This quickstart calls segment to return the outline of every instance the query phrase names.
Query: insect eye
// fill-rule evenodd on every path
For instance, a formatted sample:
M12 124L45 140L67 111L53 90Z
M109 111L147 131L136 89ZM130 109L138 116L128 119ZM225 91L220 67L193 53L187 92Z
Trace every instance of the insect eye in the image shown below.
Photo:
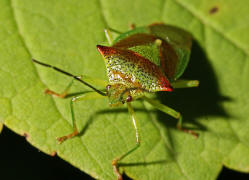
M132 96L129 95L126 99L126 102L131 102L132 100Z
M111 85L108 85L107 84L106 89L108 92L111 87Z

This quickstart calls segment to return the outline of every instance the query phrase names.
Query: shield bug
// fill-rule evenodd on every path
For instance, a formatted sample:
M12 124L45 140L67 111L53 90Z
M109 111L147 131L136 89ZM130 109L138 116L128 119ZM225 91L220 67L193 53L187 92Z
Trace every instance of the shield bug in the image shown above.
M197 80L180 80L178 79L183 73L188 64L191 50L192 40L191 36L188 32L173 26L162 24L152 24L148 26L135 28L127 32L122 33L113 41L110 31L118 32L111 29L104 30L110 46L97 45L97 48L105 62L109 82L104 91L96 89L90 82L94 82L94 80L81 76L76 76L58 68L33 59L33 62L37 63L46 67L52 68L57 71L71 77L87 86L94 91L72 98L70 105L74 132L70 134L62 137L56 138L60 143L79 134L75 122L73 105L76 101L99 97L108 97L110 106L119 106L126 103L134 126L136 137L136 145L130 150L112 161L114 172L119 179L123 179L118 169L118 164L121 160L134 151L140 146L140 139L139 128L137 125L137 120L131 102L139 98L145 100L159 110L177 119L177 128L197 137L197 133L182 127L182 117L180 113L167 106L162 104L155 100L146 97L146 93L153 93L159 91L173 91L174 88L180 88L197 87L199 83ZM73 80L68 86L62 94L47 89L45 93L64 98L67 94L72 84ZM95 83L101 82L98 79Z

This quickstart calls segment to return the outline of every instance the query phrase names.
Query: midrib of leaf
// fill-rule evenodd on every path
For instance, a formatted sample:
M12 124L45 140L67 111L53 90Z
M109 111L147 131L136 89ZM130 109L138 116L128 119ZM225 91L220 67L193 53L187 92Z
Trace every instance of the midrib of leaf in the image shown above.
M228 41L236 47L241 50L242 50L243 53L248 56L249 54L249 52L235 40L229 36L224 32L217 27L213 24L208 21L208 20L203 17L202 16L200 13L190 6L189 7L187 3L184 3L184 1L174 0L176 3L185 9L192 14L195 18L199 19L199 20L203 25L208 26L214 30L214 31L218 33Z

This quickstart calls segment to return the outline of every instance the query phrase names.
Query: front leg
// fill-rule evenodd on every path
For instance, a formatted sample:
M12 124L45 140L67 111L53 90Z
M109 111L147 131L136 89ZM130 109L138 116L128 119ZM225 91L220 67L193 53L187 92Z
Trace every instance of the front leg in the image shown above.
M112 45L113 41L113 36L112 38L111 32L118 33L116 34L121 34L123 33L111 28L108 28L104 30L106 38L108 41L109 45Z
M78 135L79 133L78 129L76 125L74 110L74 103L77 101L79 101L93 99L97 99L107 97L101 95L96 92L90 92L86 93L80 96L74 97L71 99L70 104L71 114L73 126L73 130L74 130L73 132L67 135L60 137L57 138L58 142L61 143L66 140Z

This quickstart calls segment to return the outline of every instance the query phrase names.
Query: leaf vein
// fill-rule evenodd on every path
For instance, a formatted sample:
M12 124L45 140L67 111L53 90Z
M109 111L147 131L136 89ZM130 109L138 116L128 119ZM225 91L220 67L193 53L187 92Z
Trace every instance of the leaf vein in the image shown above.
M89 152L89 150L85 144L84 143L82 139L80 137L80 141L82 145L88 154L90 158L94 160L99 167L101 168L102 172L106 174L106 172L99 162L94 158L94 154L93 156L90 150ZM110 175L108 174L107 174L108 176Z
M107 21L106 17L105 17L103 9L101 0L97 0L97 4L100 10L100 13L105 26L105 28L109 27Z
M14 6L13 1L14 0L10 0L9 2L10 4L10 8L12 11L10 12L12 12L14 24L16 25L16 28L21 41L23 44L23 45L27 52L30 56L31 58L32 56L32 54L27 45L21 32L18 24L17 17Z
M165 139L164 134L161 129L156 119L152 117L151 115L145 106L144 102L143 101L144 108L151 117L151 119L154 125L158 130L158 131L160 134L161 138L166 146L167 148L168 146L169 151L173 154L174 154L172 150L168 144L167 145L167 140ZM183 168L182 168L177 160L178 159L173 158L173 159L175 162L180 172L186 179L190 180L192 178L189 178L183 170Z

